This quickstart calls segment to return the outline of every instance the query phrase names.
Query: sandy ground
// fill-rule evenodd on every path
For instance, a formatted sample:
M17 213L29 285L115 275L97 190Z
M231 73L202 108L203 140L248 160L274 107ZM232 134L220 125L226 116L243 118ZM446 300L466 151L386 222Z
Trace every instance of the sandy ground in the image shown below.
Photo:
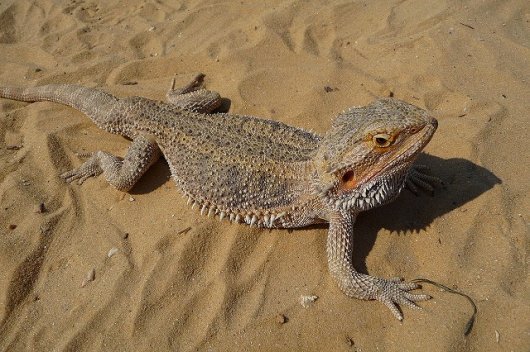
M355 263L358 269L379 276L427 277L465 292L475 299L479 312L471 335L462 334L471 309L466 300L427 285L423 288L435 298L422 304L423 311L404 309L405 321L400 324L381 303L349 299L339 291L328 273L325 255L326 228L264 231L207 218L188 208L170 178L168 165L161 159L128 195L115 190L99 177L80 186L66 184L57 176L83 161L75 153L103 149L123 156L130 141L97 129L82 113L56 103L22 103L0 98L0 351L168 351L296 351L530 351L529 215L530 9L529 1L255 1L104 1L1 0L0 5L0 85L31 86L50 83L76 83L104 89L119 96L139 95L162 100L174 74L182 85L198 72L206 73L206 85L231 100L231 112L261 116L324 133L335 115L349 106L363 105L389 94L430 110L439 120L439 129L420 160L447 184L432 196L405 193L391 205L362 214L356 225ZM317 295L319 299L306 309L299 304L300 295ZM94 270L94 281L85 281ZM281 325L278 314L287 318Z

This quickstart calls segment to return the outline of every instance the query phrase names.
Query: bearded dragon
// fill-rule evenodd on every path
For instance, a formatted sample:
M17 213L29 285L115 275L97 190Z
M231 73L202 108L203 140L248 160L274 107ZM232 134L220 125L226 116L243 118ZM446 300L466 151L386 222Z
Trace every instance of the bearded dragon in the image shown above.
M184 88L176 89L172 86L167 95L168 103L137 97L119 98L99 90L73 85L48 85L31 88L0 88L0 97L29 102L52 101L70 106L86 114L101 129L133 140L124 158L118 157L104 151L96 151L80 166L61 175L67 182L77 181L80 185L88 178L102 174L109 183L121 191L128 191L162 154L169 164L171 175L180 191L188 197L188 204L199 209L201 214L264 228L296 228L318 223L328 222L327 254L329 271L342 291L348 296L368 300L378 300L385 304L400 321L403 317L398 304L418 308L414 302L427 300L431 296L409 292L420 287L415 283L402 281L398 278L384 279L356 272L352 263L353 239L353 225L359 213L387 203L396 198L407 183L413 190L415 184L432 190L430 182L436 179L413 166L413 162L432 137L437 127L437 121L422 109L402 101L390 98L380 99L364 107L353 107L337 115L327 133L321 135L275 121L249 116L213 112L220 104L220 94L201 88L204 75L200 74Z

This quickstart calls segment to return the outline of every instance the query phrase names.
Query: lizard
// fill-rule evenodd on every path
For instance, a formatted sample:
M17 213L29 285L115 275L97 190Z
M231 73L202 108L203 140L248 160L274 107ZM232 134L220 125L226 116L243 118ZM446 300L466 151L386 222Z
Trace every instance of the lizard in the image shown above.
M201 214L264 228L296 228L319 223L330 223L326 244L328 270L342 291L349 297L367 300L377 300L385 304L399 321L403 320L400 305L420 309L416 302L430 299L430 295L410 292L421 287L417 283L404 281L400 278L385 279L357 272L353 265L353 226L359 213L387 203L396 198L407 184L414 191L417 186L432 190L432 181L439 180L414 165L415 159L431 139L437 127L437 120L419 107L394 98L381 98L364 107L352 107L337 115L326 133L322 135L276 121L250 116L215 112L221 103L220 94L203 88L203 74L199 74L185 87L175 90L175 78L167 96L168 103L140 97L119 98L100 90L71 84L48 85L28 88L0 87L0 97L28 102L49 101L65 104L85 113L100 129L124 136L132 141L124 158L102 151L96 151L78 167L61 175L66 182L83 183L86 179L102 174L109 184L122 191L128 191L162 154L165 158L177 187L187 198L191 208L199 208Z

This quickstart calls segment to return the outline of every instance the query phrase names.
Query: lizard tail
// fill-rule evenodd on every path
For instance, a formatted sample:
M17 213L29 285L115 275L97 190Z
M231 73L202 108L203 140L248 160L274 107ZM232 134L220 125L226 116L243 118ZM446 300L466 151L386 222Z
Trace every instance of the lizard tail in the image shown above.
M27 102L48 101L60 103L74 108L81 111L90 117L96 118L104 113L106 109L110 109L118 99L110 94L94 89L76 85L64 84L62 85L47 85L36 87L27 88L7 87L0 87L0 97Z

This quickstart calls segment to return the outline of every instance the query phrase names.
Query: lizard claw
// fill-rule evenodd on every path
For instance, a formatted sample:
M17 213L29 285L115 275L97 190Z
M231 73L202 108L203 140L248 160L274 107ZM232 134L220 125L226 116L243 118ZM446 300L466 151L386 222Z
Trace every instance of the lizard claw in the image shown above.
M414 302L429 300L431 296L424 294L413 294L408 291L420 288L418 284L410 282L405 282L400 278L393 278L389 279L379 279L377 284L379 291L375 296L375 298L385 304L391 311L396 318L401 321L403 320L403 315L398 306L398 304L407 306L414 309L422 309Z
M425 165L413 165L410 170L406 180L406 186L410 191L416 195L419 193L418 188L430 193L432 195L434 192L434 188L433 184L437 183L443 185L443 181L439 178L435 176L430 175L425 172L430 169Z

